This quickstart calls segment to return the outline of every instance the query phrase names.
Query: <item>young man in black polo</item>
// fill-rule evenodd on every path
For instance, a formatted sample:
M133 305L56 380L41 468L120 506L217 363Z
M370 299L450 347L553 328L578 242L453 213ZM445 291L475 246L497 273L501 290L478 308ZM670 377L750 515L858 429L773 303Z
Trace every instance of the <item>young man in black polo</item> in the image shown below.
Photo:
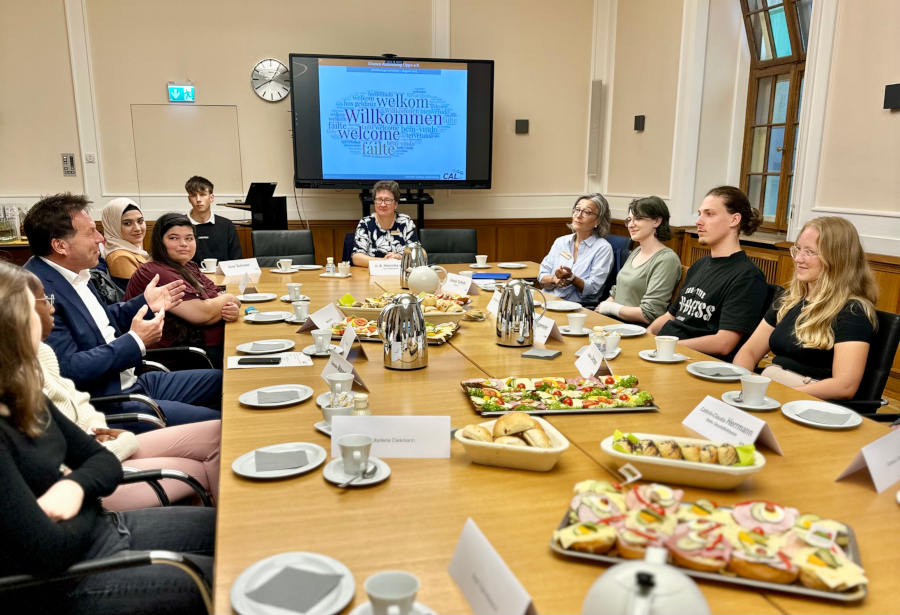
M206 258L214 258L220 261L226 260L233 260L241 258L242 252L234 224L228 219L211 213L214 200L213 185L208 179L200 176L193 176L187 180L185 187L191 207L188 217L195 227L196 247L196 252L193 260L199 264Z

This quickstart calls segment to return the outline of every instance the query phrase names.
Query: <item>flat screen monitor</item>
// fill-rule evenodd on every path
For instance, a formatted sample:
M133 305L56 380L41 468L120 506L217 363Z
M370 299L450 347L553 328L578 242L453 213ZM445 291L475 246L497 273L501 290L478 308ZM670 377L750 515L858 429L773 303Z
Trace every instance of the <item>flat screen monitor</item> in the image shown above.
M396 180L405 188L491 188L493 96L493 61L305 54L290 54L295 184L297 188L370 188L376 180Z

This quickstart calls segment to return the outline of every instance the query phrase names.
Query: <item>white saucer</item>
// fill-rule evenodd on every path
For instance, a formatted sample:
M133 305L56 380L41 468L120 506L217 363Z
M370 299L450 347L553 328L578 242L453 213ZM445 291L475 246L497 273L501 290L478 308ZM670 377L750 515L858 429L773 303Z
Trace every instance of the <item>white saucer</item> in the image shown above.
M290 312L282 311L267 311L263 312L252 312L244 317L245 322L256 323L269 323L282 322L294 315Z
M546 305L546 309L550 311L567 312L580 310L583 306L576 302L564 300L549 300Z
M525 264L516 262L501 262L496 265L501 268L512 269L522 269L528 267Z
M298 404L312 397L313 393L313 389L306 385L300 384L281 384L262 387L240 394L238 401L243 405L256 408L275 408ZM266 392L297 391L298 395L290 399L284 401L268 402L262 402L258 401L258 393L261 391Z
M321 433L331 438L332 426L324 419L314 424L314 428Z
M390 466L384 461L374 456L369 456L369 463L376 465L377 469L375 474L370 478L360 478L356 480L348 486L357 487L373 485L384 481L390 476L391 472ZM343 471L343 459L338 457L327 464L323 470L323 476L326 481L336 484L342 484L354 476Z
M470 264L469 267L475 269L485 269L490 268L493 266L488 264L480 265L476 263L472 264Z
M295 300L291 300L289 295L281 295L280 300L287 303L291 303ZM299 299L295 301L311 301L311 299L308 295L301 294Z
M293 348L295 344L294 340L284 339L266 339L262 340L258 340L241 344L236 347L237 351L247 354L266 354L284 352ZM265 349L254 349L253 344L271 344L271 346Z
M201 273L208 274L216 274L217 272L217 268L212 269L200 268Z
M257 602L245 594L257 588L284 569L290 567L325 574L337 574L342 576L338 586L307 611L305 615L331 615L339 612L353 599L356 589L355 579L351 571L342 563L328 556L309 552L284 552L261 560L252 565L239 575L232 585L230 597L233 609L241 615L281 615L290 612L275 606Z
M782 405L781 412L790 419L812 427L829 430L839 430L855 428L862 423L862 417L855 412L839 405L821 401L802 400L788 402ZM825 413L838 420L843 419L840 423L836 421L820 421L812 418L800 416L808 410Z
M237 474L246 478L259 479L275 479L299 475L310 471L320 466L327 457L326 451L320 446L316 444L303 442L295 442L293 443L283 443L271 445L252 450L236 458L232 464L232 470ZM255 454L256 450L275 452L283 450L294 450L298 447L307 453L308 461L306 465L278 470L256 470L255 463Z
M285 322L293 324L302 324L308 320L308 315L307 317L302 319L303 320L297 320L295 316L292 313L290 317L285 318Z
M735 407L751 411L770 411L778 409L781 405L778 401L771 397L765 396L763 402L755 405L745 403L736 399L741 392L740 389L723 393L721 397L723 401Z
M640 336L646 333L646 328L640 325L623 323L619 324L604 325L600 327L607 332L616 332L623 338Z
M290 274L295 273L301 269L298 265L293 265L289 269L285 270L278 268L270 268L269 271L273 273L286 274Z
M621 353L622 349L621 347L617 347L613 352L604 354L604 358L607 360L613 360ZM581 346L574 354L579 357L585 352L588 346Z
M671 359L662 359L658 358L654 355L655 351L654 349L647 349L639 351L638 356L643 359L650 362L670 364L671 363L678 363L687 360L687 356L680 353L674 353Z
M316 352L314 343L302 349L303 353L310 356L321 357L326 357L330 356L331 350L339 354L343 354L343 349L337 345L331 344L327 350L323 352Z
M413 606L409 613L412 615L437 615L434 610L419 602L414 602ZM366 602L359 605L352 610L348 615L372 615L373 612L372 607L370 602Z
M237 295L237 299L243 303L252 302L262 302L269 301L276 298L278 296L274 293L249 293L245 294Z
M318 277L333 278L346 278L351 277L352 273L344 273L344 274L335 272L331 274L327 273L321 273Z
M562 334L568 336L578 336L580 337L589 335L591 331L588 329L582 328L581 332L576 333L571 331L569 325L562 325L558 327Z
M687 364L686 370L691 374L700 378L713 381L724 382L735 382L740 380L742 375L751 373L746 368L729 363L724 363L720 361L698 361ZM717 376L705 374L701 371L707 369L713 370L718 369L727 370L735 373L722 376Z

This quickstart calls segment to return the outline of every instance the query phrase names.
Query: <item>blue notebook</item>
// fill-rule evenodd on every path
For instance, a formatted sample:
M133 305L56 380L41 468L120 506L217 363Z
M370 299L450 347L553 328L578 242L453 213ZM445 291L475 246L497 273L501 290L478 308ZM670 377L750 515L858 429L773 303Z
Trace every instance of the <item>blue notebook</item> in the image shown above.
M499 272L495 273L474 273L472 278L476 280L480 279L483 280L505 280L510 278L511 274L507 272Z

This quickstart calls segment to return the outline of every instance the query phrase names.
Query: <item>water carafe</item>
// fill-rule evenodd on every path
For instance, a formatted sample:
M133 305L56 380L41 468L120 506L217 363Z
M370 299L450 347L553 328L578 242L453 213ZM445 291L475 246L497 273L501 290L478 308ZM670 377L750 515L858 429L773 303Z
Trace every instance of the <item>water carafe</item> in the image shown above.
M427 339L424 315L420 304L413 294L403 293L394 297L391 303L382 310L377 321L377 329L383 341L383 359L386 368L402 370L420 369L427 366Z

